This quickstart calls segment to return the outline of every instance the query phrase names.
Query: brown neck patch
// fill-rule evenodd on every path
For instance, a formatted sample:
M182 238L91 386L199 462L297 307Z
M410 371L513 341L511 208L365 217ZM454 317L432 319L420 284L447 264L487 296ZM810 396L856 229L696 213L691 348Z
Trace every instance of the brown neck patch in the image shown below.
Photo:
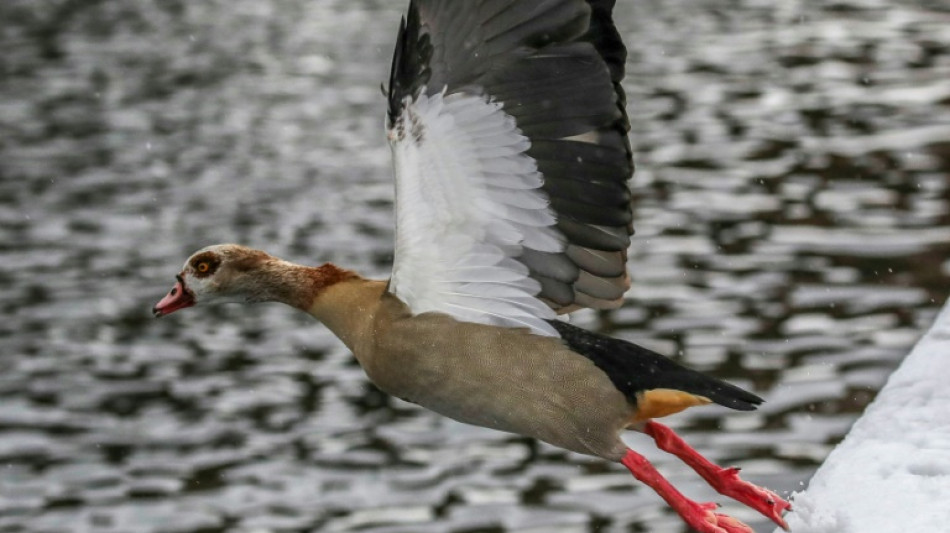
M287 273L295 279L293 284L304 289L288 296L286 303L305 311L310 309L314 301L326 288L347 280L360 278L355 272L341 268L331 263L326 263L317 267L302 267L296 266Z
M341 268L331 263L326 263L321 266L309 269L312 282L315 289L320 290L340 282L360 277L352 271Z

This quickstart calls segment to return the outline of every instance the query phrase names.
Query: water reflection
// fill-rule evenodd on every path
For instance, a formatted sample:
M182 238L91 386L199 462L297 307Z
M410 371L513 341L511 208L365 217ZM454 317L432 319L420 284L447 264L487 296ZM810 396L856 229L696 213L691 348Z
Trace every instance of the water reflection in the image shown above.
M148 310L187 253L210 242L239 241L302 262L335 261L382 278L391 262L391 190L388 152L381 130L384 102L378 92L402 4L371 1L46 2L7 0L0 5L0 91L0 345L0 531L214 532L219 531L678 531L683 527L657 498L612 465L499 433L463 426L377 392L337 341L308 318L276 306L214 308L153 321ZM747 477L783 492L798 488L843 434L930 320L949 290L950 85L949 12L896 1L813 4L622 2L617 15L631 49L627 84L637 157L637 237L632 248L630 306L615 312L581 314L578 321L670 354L758 392L769 400L758 413L734 415L709 407L670 421L713 460L742 464ZM634 435L630 437L691 497L714 498L704 484ZM770 531L743 507L726 505L725 511Z

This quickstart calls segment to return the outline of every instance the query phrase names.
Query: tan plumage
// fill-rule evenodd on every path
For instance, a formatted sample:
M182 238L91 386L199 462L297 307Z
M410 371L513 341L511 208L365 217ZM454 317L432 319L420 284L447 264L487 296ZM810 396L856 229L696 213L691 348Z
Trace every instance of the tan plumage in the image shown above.
M784 526L781 513L790 506L775 494L738 479L735 469L724 469L703 458L670 430L651 419L713 402L738 410L753 410L762 400L753 394L691 370L640 346L576 328L554 317L579 307L608 308L619 305L630 282L625 266L633 219L627 182L633 170L622 87L625 49L611 19L612 0L413 0L399 31L390 79L388 123L396 176L396 238L393 274L389 281L372 281L329 263L314 268L295 264L234 244L205 247L187 260L171 292L153 308L158 317L201 303L278 301L305 311L327 326L351 350L371 381L384 391L463 422L537 438L561 448L618 462L665 499L689 525L703 533L750 533L746 525L684 497L619 437L626 428L652 436L660 448L680 457L721 493L739 500Z
M351 349L370 379L385 392L463 422L534 437L563 448L618 461L627 449L617 436L633 416L634 408L591 361L571 351L560 339L530 334L527 329L502 328L458 321L444 314L428 313L413 316L407 307L394 296L386 292L384 282L352 279L329 288L316 297L309 312L324 323Z
M559 338L533 334L525 328L505 328L460 321L439 312L414 315L406 305L388 291L385 281L370 280L331 264L311 268L277 259L261 251L237 245L216 245L195 253L180 274L188 286L199 288L198 301L282 302L307 312L330 329L350 349L373 383L385 392L463 422L529 436L572 451L619 462L626 450L619 432L654 417L664 416L710 400L686 392L664 389L642 391L636 402L631 402L591 360L575 352ZM204 274L195 267L208 258L215 264L214 269ZM155 313L161 314L161 303Z

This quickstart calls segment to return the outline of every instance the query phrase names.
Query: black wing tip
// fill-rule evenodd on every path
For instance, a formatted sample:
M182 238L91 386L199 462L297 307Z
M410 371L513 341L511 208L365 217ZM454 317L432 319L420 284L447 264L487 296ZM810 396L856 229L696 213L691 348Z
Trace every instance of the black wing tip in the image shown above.
M422 32L420 15L416 1L411 0L407 12L401 19L392 59L387 98L388 102L388 110L387 114L390 127L394 125L403 108L405 98L412 95L429 80L429 62L432 52L432 48L427 38Z
M560 26L543 29L526 24L515 25L511 30L513 38L519 40L522 47L544 49L549 45L564 44L571 41L591 43L609 70L622 116L619 121L625 134L630 129L624 109L625 95L619 84L624 75L627 50L611 17L616 0L588 0L559 3L562 8L574 7L573 11L560 9L561 16L550 19ZM432 74L429 64L432 54L432 46L422 24L423 17L418 0L411 0L406 13L401 20L392 62L388 91L390 122L401 112L404 98L411 95L428 82ZM470 84L486 73L487 68L478 67L470 55L470 47L464 46L455 52L466 52L465 56L459 56L445 82L451 85ZM499 58L487 54L490 68L497 71ZM521 55L507 49L508 54L502 62L508 62ZM426 16L445 16L446 12L430 13L429 7ZM532 2L524 2L525 9L532 6ZM481 8L475 8L473 15ZM444 20L439 27L446 25ZM440 75L446 77L447 71Z
M403 64L403 56L407 38L406 34L407 30L406 15L401 18L392 60L387 92L388 110L387 114L390 127L394 125L396 118L399 113L400 88L397 73L399 73ZM412 8L410 3L410 13Z
M616 4L616 0L587 0L591 10L590 27L584 39L592 44L609 70L620 116L613 124L622 134L630 167L630 176L633 172L632 150L627 135L630 130L629 118L626 112L626 95L621 83L625 75L626 69L627 49L619 32L613 20L613 10Z
M608 65L615 83L619 83L625 74L625 65L627 54L627 50L619 33L614 23L612 15L616 0L586 0L591 10L590 26L586 37L595 47Z

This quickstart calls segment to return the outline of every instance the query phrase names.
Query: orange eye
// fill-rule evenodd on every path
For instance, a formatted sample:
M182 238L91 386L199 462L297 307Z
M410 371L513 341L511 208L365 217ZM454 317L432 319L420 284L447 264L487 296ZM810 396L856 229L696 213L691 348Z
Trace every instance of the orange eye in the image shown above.
M196 266L196 270L201 273L206 273L209 271L210 267L209 263L202 261L203 262L199 262Z

